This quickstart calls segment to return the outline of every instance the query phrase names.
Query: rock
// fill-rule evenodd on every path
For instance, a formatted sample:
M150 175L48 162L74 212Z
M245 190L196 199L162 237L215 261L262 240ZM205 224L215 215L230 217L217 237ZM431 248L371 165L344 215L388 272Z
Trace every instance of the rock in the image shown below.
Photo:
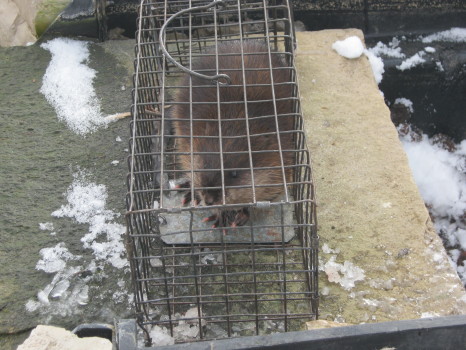
M35 6L36 1L32 1L32 7L30 1L18 0L2 0L0 3L0 46L13 46L24 45L30 42L35 42L36 38L34 34L35 31L32 25L32 19L35 13Z
M107 339L95 337L80 338L74 334L62 328L42 325L38 325L31 333L29 337L16 350L60 350L64 349L71 350L85 350L89 349L110 350L112 349L112 343Z
M302 98L302 108L308 147L312 155L313 170L318 206L319 236L327 245L324 254L320 255L320 268L328 268L327 272L319 274L319 287L328 295L320 295L319 312L326 319L341 319L348 323L373 322L419 318L422 314L428 312L440 315L462 314L466 312L466 294L460 279L450 264L441 240L435 232L427 210L412 177L405 153L398 138L398 133L390 118L390 113L381 94L366 56L350 60L339 55L331 48L334 42L353 36L363 39L362 31L353 29L296 33L298 44L296 62ZM348 276L355 277L347 267L355 266L363 270L365 277L352 284L341 284L335 280L342 279L344 262L348 262L345 271Z

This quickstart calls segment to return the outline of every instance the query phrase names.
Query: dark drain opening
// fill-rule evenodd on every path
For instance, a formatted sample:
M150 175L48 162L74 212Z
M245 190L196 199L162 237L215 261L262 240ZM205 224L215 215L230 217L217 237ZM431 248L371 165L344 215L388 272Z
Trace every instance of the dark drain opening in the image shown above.
M384 94L385 101L392 111L393 122L397 125L401 123L409 123L430 137L439 134L446 135L457 144L466 138L466 42L422 42L418 36L410 35L401 40L400 46L406 57L402 58L383 58L385 71L379 87ZM417 54L426 62L404 71L399 68L402 62ZM413 110L407 112L395 104L396 100L402 98L409 99L413 104ZM367 47L373 47L380 41L388 44L393 38L369 37L365 39Z

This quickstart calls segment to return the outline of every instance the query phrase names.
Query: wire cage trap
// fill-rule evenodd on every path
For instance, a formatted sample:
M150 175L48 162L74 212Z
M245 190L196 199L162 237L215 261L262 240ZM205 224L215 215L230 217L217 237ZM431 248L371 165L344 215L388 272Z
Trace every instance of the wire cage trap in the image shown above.
M130 145L127 204L127 247L135 292L136 318L148 346L161 333L168 334L178 342L185 342L298 330L303 329L303 322L317 318L318 311L316 210L310 160L305 140L294 60L294 37L290 4L284 0L165 1L143 0L139 8Z

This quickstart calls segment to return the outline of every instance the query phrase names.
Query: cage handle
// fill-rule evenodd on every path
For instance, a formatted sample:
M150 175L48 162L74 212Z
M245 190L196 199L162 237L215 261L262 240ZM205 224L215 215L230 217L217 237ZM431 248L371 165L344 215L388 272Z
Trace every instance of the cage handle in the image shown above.
M202 6L193 7L186 9L180 11L174 14L165 22L161 28L159 36L159 40L161 49L165 57L183 71L191 75L204 79L211 80L212 82L216 81L219 85L228 85L232 82L229 76L225 74L219 74L212 76L205 75L194 71L187 68L182 65L178 62L170 55L166 49L165 44L165 32L167 27L169 23L173 21L176 17L185 13L197 11L205 10L217 5L224 5L224 0L215 0L210 3L206 5ZM224 78L225 82L218 81Z

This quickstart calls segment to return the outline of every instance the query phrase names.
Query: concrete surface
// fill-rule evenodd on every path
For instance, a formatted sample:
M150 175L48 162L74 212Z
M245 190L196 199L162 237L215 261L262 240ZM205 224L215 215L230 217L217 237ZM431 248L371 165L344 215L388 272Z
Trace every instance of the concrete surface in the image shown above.
M320 266L323 270L320 274L320 319L325 320L350 323L373 322L466 313L466 293L459 279L450 265L440 240L433 230L427 211L411 176L407 160L390 117L365 56L352 60L341 57L331 49L332 43L352 35L363 36L360 30L327 30L323 31L298 33L297 65L308 146L311 152L317 193L319 232L321 240ZM351 277L351 273L362 270L365 277L352 287L343 288L334 277ZM40 325L32 334L43 336L33 349L41 349L38 344L52 344L51 337ZM329 262L346 266L346 270L331 271ZM63 329L57 338L70 339L70 335ZM28 340L18 350L24 349L33 340Z
M390 114L376 83L366 56L351 60L339 56L331 47L333 42L355 35L363 39L362 31L352 29L298 33L297 65L306 133L313 164L318 206L317 211L321 243L320 264L320 287L320 319L349 323L374 322L466 313L466 296L464 288L449 262L441 241L433 229L429 216L412 177L405 154L398 139L397 132L390 119ZM352 273L359 273L363 270L364 278L349 289L329 280L352 279ZM330 268L341 263L340 271Z

